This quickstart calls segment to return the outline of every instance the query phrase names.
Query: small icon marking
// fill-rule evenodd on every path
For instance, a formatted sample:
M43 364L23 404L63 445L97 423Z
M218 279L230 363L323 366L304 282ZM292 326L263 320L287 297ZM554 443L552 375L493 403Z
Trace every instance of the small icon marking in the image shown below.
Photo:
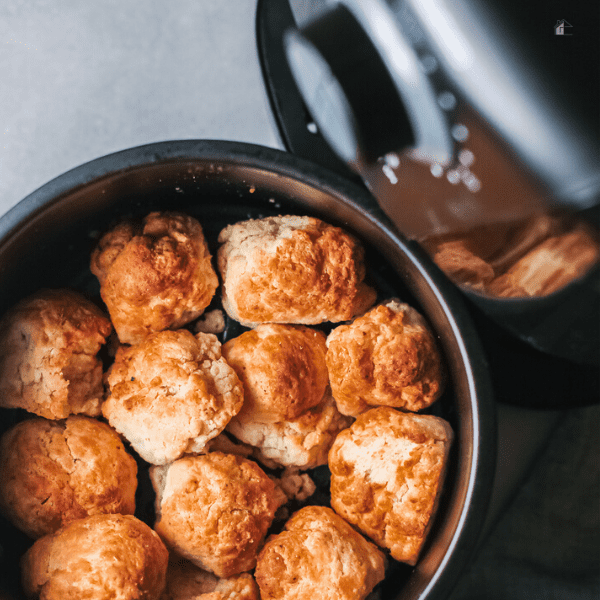
M573 34L567 31L573 26L564 19L560 19L555 23L554 29L555 35L562 36L570 36Z

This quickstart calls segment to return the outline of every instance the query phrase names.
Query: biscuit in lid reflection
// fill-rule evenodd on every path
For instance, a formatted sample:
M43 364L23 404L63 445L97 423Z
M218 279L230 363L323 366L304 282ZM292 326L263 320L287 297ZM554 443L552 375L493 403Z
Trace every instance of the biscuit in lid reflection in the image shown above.
M586 222L565 214L542 213L523 221L477 227L465 232L430 237L422 242L438 266L456 283L494 298L529 298L542 297L558 291L585 275L597 264L600 258L600 248L597 235Z

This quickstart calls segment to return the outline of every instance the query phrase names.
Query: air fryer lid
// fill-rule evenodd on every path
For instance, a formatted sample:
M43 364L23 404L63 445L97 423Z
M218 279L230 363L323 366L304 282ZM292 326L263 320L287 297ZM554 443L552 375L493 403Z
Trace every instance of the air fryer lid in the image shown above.
M410 151L394 153L350 166L335 153L314 120L297 85L286 56L286 36L298 29L292 7L299 13L301 8L308 14L326 5L328 0L314 0L305 3L293 0L259 0L257 10L257 43L266 86L281 136L288 150L333 169L368 188L397 227L405 236L419 240L441 226L458 231L478 223L510 223L548 209L548 192L527 173L486 122L458 91L453 97L463 99L445 110L448 128L456 137L454 146L455 164L447 168L412 160ZM550 295L518 298L499 298L461 287L467 298L467 305L486 317L492 330L499 324L514 340L505 338L509 344L531 356L536 364L549 363L542 370L552 372L557 381L536 405L567 406L581 403L554 390L569 388L570 384L560 373L577 370L576 381L584 381L591 393L577 394L577 399L597 396L600 348L600 264L561 290ZM581 66L578 50L599 44L597 38L550 40L538 32L533 32L534 45L528 56L539 56L534 50L554 45L553 57L560 52L562 59L555 64ZM592 123L583 128L597 145L598 119L597 103L599 78L590 83L589 97L585 94L586 114L593 114ZM452 83L437 68L423 92L433 94L432 84L440 92ZM386 121L399 140L410 140L411 136L400 132L406 121L402 113ZM576 214L598 231L600 205ZM373 7L389 17L385 1L367 2L349 0L342 5ZM368 118L359 129L358 138L376 136L381 127L371 128ZM315 24L308 26L308 36L332 43ZM506 401L531 404L531 396L508 394ZM588 160L598 152L586 152L586 167L597 173L597 162ZM579 115L574 102L563 100L572 116ZM377 152L383 152L376 140L365 143ZM407 2L396 6L406 20ZM496 340L484 341L484 345L496 350ZM521 15L523 7L511 2L511 8ZM563 42L568 45L569 52L555 50ZM373 113L379 105L378 96L370 105ZM358 89L366 94L373 91L364 85ZM420 53L421 58L436 58L434 54ZM483 187L478 188L478 178L484 173ZM554 369L553 364L564 364L561 372ZM577 68L577 81L581 81L581 68ZM582 205L593 201L592 193ZM537 27L537 16L530 27ZM544 8L538 14L548 16ZM391 99L385 106L395 106ZM347 69L341 74L350 77ZM420 42L413 40L418 50ZM323 102L329 97L323 92ZM576 136L574 142L584 140ZM474 167L468 166L474 158ZM506 352L516 354L507 347Z

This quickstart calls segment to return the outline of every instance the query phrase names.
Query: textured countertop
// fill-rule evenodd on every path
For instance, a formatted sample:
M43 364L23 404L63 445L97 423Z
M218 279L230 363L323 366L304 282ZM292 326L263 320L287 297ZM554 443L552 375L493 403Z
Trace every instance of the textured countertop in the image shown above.
M256 53L254 31L255 2L251 0L229 0L225 2L179 0L138 2L131 0L106 0L94 2L30 0L6 0L0 4L0 214L45 182L71 168L111 152L147 143L170 139L213 138L257 143L277 148L281 146L272 123Z
M115 151L160 140L201 138L234 140L282 148L268 104L258 61L254 30L255 0L174 0L170 2L122 0L83 2L72 0L4 0L0 5L0 216L45 182L82 163ZM536 411L499 405L500 440L497 481L490 513L488 533L471 568L466 572L451 599L597 600L599 594L598 561L600 534L599 511L599 411L597 406L565 412Z

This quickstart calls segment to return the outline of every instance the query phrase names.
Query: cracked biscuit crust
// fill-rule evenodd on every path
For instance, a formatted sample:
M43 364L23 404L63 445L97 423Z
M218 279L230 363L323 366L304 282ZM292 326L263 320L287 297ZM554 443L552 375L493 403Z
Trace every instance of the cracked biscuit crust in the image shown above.
M376 292L364 282L365 272L363 248L355 238L343 230L311 217L280 216L242 222L226 227L219 235L218 265L223 281L223 305L229 316L249 327L266 322L308 324L345 321L363 312L375 302Z
M258 551L277 510L287 499L284 494L256 463L243 457L214 452L206 455L184 457L166 466L151 468L150 474L156 494L156 509L157 519L155 529L170 548L199 567L209 571L222 578L226 578L254 568Z
M240 440L257 448L259 461L274 461L280 465L297 467L305 469L326 464L329 447L339 431L350 424L350 419L339 414L330 393L325 356L326 352L325 335L309 327L279 324L261 324L224 344L223 353L230 365L235 369L244 385L244 403L241 410L229 423L228 430Z
M342 414L356 416L371 406L385 405L415 411L426 408L438 399L444 389L444 378L441 358L434 337L420 313L408 305L394 300L389 300L356 319L351 324L338 326L328 336L326 358L333 395Z
M259 555L255 574L262 600L363 600L384 577L385 561L384 554L375 545L368 541L328 507L310 506L297 511L286 524L284 532L270 537Z
M200 452L209 440L217 436L240 409L243 402L243 388L235 372L221 355L221 346L215 334L198 333L195 337L187 330L167 331L151 334L136 346L120 347L108 376L110 392L103 405L103 413L111 425L125 437L144 460L152 464L161 465L173 461L186 452Z
M135 495L137 487L137 466L133 457L127 453L117 433L104 423L87 417L73 416L63 421L51 421L37 417L18 423L4 434L0 443L0 510L17 527L34 539L53 532L71 521L95 514L106 513L134 514L135 509Z
M259 596L258 587L252 575L248 573L244 573L227 578L220 579L211 573L200 568L185 559L172 555L170 559L167 574L167 586L161 600L260 600Z
M200 223L192 217L174 212L154 212L145 217L141 225L130 222L121 223L101 238L91 257L90 269L99 278L102 295L121 343L136 344L151 332L180 327L200 316L210 303L218 286L218 281Z
M440 417L403 413L389 407L378 407L361 414L352 426L337 437L329 453L329 465L331 473L331 505L335 511L382 547L388 548L395 559L412 565L416 562L435 513L446 469L448 454L453 435L450 425Z
M45 600L132 600L159 600L164 589L168 559L168 552L158 535L144 523L131 515L95 515L70 523L53 534L38 539L22 558L22 573L23 587L27 597L39 597Z
M21 301L5 315L0 323L0 406L7 408L20 408L49 419L63 419L72 414L99 415L104 392L102 383L103 367L97 355L112 330L111 323L97 306L75 291L63 289L54 290L41 291Z
M331 395L327 393L320 404L304 412L297 418L275 422L264 422L254 419L252 412L238 415L229 422L227 430L239 440L257 449L256 456L262 462L269 465L272 460L278 465L307 469L326 464L329 449L338 433L350 425L353 420L340 414Z
M240 413L252 416L253 420L267 423L296 418L322 401L328 386L328 373L325 361L326 347L324 333L306 327L278 324L263 324L225 343L222 350L223 355L239 376L244 386L244 404Z

